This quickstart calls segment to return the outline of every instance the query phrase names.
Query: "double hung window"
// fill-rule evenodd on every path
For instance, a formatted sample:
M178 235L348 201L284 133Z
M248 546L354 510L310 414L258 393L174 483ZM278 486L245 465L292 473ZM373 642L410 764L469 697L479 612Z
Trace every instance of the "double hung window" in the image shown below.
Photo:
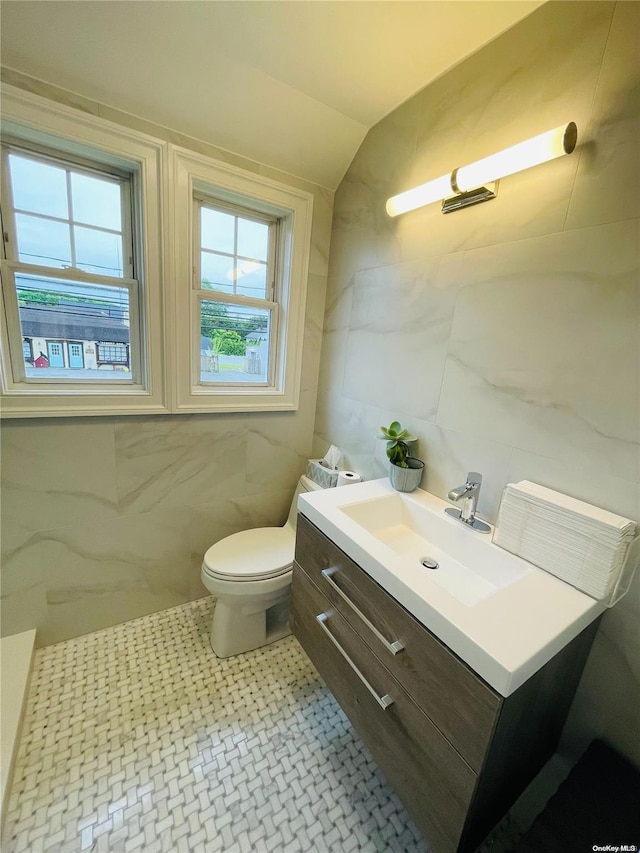
M168 408L164 378L162 292L162 176L164 143L152 137L8 86L2 86L3 107L1 220L2 224L0 328L0 384L2 417L28 417L166 412ZM119 358L104 358L104 345L117 348Z
M43 150L34 150L10 143L3 146L4 186L4 231L5 259L3 270L7 314L15 321L9 325L9 337L15 341L10 353L13 382L29 384L114 385L140 383L140 335L135 320L138 316L139 284L135 276L135 250L132 226L132 175L76 158L71 159ZM131 362L108 366L98 360L100 343L105 338L118 342L132 354Z
M1 310L0 317L0 391L3 417L185 412L296 410L300 391L313 198L308 192L18 90L3 86Z
M194 218L198 250L194 265L196 290L199 310L200 348L199 384L203 385L268 385L273 372L273 337L277 329L276 268L278 219L228 205L223 205L196 194Z
M312 198L308 193L176 147L171 152L173 238L171 258L176 322L173 327L174 374L173 405L175 412L296 410L299 400L312 208Z

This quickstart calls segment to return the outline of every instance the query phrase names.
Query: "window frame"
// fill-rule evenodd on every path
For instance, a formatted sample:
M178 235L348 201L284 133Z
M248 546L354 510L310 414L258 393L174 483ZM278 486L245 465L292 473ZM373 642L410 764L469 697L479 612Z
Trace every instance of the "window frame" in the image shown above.
M109 386L90 387L76 378L70 388L57 381L14 382L11 356L24 366L21 328L15 287L6 288L6 275L14 276L10 261L0 260L3 296L0 302L0 417L15 418L211 412L294 411L299 406L314 194L264 176L258 163L250 171L179 146L7 84L2 84L3 132L26 148L31 144L70 156L134 173L135 197L132 226L139 242L139 315L137 300L130 298L130 324L140 324L140 386L112 378ZM203 192L220 202L238 205L281 220L277 257L279 284L277 308L273 308L274 367L269 385L222 385L211 389L193 384L194 361L193 216L193 192ZM4 298L4 292L14 293L14 300ZM133 352L129 348L130 363L133 368ZM122 278L114 286L124 286ZM29 270L37 275L43 270Z
M173 410L180 412L290 411L298 408L299 400L313 203L313 196L309 193L178 147L172 147L170 164L172 184L171 225L172 242L168 249L168 264L174 284L173 303L176 320L171 341L172 359L176 366L173 385ZM240 383L207 383L206 387L200 383L200 318L198 302L203 298L210 299L217 291L201 289L197 280L200 268L195 253L200 251L199 238L196 234L195 199L202 196L209 198L216 207L226 205L278 220L279 236L275 260L276 280L272 311L273 327L272 334L271 373L268 384ZM213 301L232 302L232 296L220 291ZM266 301L255 299L253 304L262 307L271 306Z
M268 279L265 299L274 297L276 285L276 270L278 247L279 218L272 215L268 215L237 205L222 201L211 195L197 190L194 193L194 211L193 222L194 230L193 239L195 248L201 241L201 207L225 213L244 219L270 225L268 257L267 265ZM230 258L242 257L248 260L253 260L236 252L234 254L218 252L200 247L200 251L225 255ZM197 254L195 261L201 275L201 255ZM193 286L196 286L200 278L196 275Z
M164 384L161 245L161 219L163 204L160 190L166 147L164 142L12 87L3 85L3 133L10 149L17 147L37 157L66 160L71 168L81 172L130 174L132 195L130 231L137 253L137 279L97 276L93 274L34 265L5 257L4 247L1 264L3 297L0 330L1 369L0 374L3 417L26 417L167 412ZM112 377L107 380L32 378L24 376L24 361L15 276L17 272L127 289L129 297L132 378ZM3 211L3 230L17 248L11 215ZM140 329L138 345L134 345L134 328Z
M128 262L123 262L123 274L121 278L134 278L134 271L137 266L136 254L139 254L134 224L136 219L133 214L136 192L134 172L111 165L98 163L80 155L73 155L61 150L57 151L29 140L14 139L8 134L3 133L1 143L2 150L3 204L6 210L11 208L7 195L11 181L8 159L11 154L15 153L43 163L48 163L74 173L109 180L120 185L123 246L130 254ZM71 218L67 219L22 210L16 207L15 212L50 220L68 222L70 226L76 224L96 230L108 231L112 229L91 226ZM33 266L47 266L19 260L17 249L18 241L13 217L7 217L6 230L9 235L9 243L16 248L15 261ZM75 252L74 240L70 249ZM105 275L105 278L120 278ZM71 269L81 269L72 265Z
M25 385L43 391L50 387L78 392L110 393L114 387L119 394L123 387L142 389L143 360L141 354L142 332L139 320L140 281L133 277L136 270L139 251L133 225L133 207L136 190L134 173L111 166L100 167L83 157L75 157L29 142L24 144L5 135L0 145L2 177L2 200L5 226L2 252L5 308L7 315L7 332L11 380L14 385ZM121 277L89 273L75 266L57 268L21 260L19 256L18 231L13 214L22 212L13 202L9 161L11 154L25 155L39 163L50 163L70 173L90 175L108 179L118 183L120 190L123 248L123 273ZM128 295L130 348L132 369L130 377L111 377L98 380L68 376L64 378L26 376L25 362L18 351L18 337L25 337L21 324L17 277L20 273L40 278L51 278L66 282L126 290ZM76 220L70 218L65 221L71 230ZM71 254L75 254L74 238L70 237ZM69 340L63 339L63 350L68 351ZM42 216L38 218L51 220L55 217ZM129 253L128 261L124 259L124 252ZM65 181L69 190L69 177ZM68 362L64 369L71 369Z
M208 390L225 388L232 389L267 388L273 386L276 368L276 360L271 353L276 352L279 326L278 279L278 257L280 218L221 201L210 195L195 191L193 205L193 243L194 249L192 286L194 293L192 322L197 326L201 321L201 303L207 301L227 305L233 305L259 308L270 312L269 333L269 362L266 382L204 382L201 377L201 349L200 340L194 328L191 377L192 385ZM203 251L201 236L201 216L203 207L269 225L269 242L266 265L267 279L264 299L202 287L201 255ZM242 257L235 251L234 254L220 253L234 259Z

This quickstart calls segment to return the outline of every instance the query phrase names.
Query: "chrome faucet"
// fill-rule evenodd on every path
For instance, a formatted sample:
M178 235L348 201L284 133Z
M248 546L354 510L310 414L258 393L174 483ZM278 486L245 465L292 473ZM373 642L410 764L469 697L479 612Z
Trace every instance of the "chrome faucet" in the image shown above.
M486 523L475 517L476 510L482 481L482 475L476 472L469 472L465 484L449 491L448 498L455 502L462 500L462 506L460 510L452 507L445 509L445 512L465 524L480 532L487 533L492 529Z

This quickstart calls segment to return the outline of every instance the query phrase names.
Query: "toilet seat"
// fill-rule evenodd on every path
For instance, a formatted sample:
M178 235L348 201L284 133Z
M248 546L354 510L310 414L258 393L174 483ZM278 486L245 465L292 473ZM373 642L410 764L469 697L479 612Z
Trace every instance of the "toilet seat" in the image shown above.
M293 563L295 542L295 532L286 526L258 528L242 531L224 538L210 547L205 554L202 570L207 576L221 580L242 582L275 578L290 571Z

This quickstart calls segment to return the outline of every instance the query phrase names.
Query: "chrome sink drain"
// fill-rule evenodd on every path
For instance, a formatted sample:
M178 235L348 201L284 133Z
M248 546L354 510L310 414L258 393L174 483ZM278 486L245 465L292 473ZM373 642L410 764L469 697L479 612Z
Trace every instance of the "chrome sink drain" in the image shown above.
M429 557L423 557L420 561L422 566L430 570L434 570L439 568L439 563L435 560Z

